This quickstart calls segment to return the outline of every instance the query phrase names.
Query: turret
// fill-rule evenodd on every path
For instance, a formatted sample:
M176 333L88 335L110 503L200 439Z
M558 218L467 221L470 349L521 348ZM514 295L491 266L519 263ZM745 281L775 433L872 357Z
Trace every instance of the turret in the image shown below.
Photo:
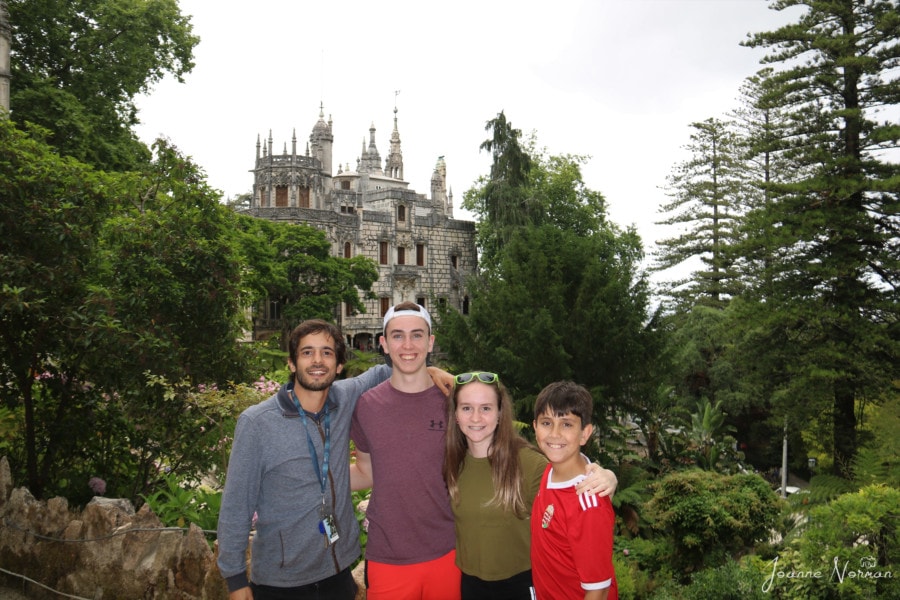
M323 103L320 103L320 112L318 121L313 128L309 139L308 154L313 157L319 160L322 166L322 171L330 177L332 174L332 152L333 144L332 121L330 115L328 122L325 122L324 117Z
M447 209L446 167L446 164L443 156L440 156L437 162L431 178L431 198L433 205L439 207L444 214L448 214Z
M403 162L401 148L401 143L398 129L397 108L395 105L394 112L394 126L390 142L390 152L386 160L385 167L385 174L390 177L399 180L403 180Z
M363 140L363 145L361 161L361 165L359 171L360 173L383 174L380 156L375 143L375 127L373 122L369 128L370 135L368 149L365 145L365 140Z

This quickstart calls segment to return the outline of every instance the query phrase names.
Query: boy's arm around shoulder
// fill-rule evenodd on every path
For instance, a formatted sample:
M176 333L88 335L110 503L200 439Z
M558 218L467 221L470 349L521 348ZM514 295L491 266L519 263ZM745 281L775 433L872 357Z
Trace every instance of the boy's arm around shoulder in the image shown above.
M453 375L446 371L437 367L429 366L426 370L436 386L447 396L450 394L455 384L455 379Z
M362 452L357 449L356 454L356 461L350 467L351 491L358 491L371 488L373 484L371 456L369 453Z
M601 467L595 463L591 462L586 467L585 473L588 477L576 485L576 492L579 494L594 494L600 497L608 496L612 498L618 483L616 475L610 470Z
M366 391L375 387L390 378L391 374L391 367L384 364L379 364L358 375L342 380L343 385L353 385L352 394L357 397Z
M342 381L349 382L344 385L353 385L357 396L389 379L392 371L391 367L383 364L377 365L358 375ZM449 395L452 390L454 383L454 376L445 370L433 366L427 367L427 371L434 383L445 395Z

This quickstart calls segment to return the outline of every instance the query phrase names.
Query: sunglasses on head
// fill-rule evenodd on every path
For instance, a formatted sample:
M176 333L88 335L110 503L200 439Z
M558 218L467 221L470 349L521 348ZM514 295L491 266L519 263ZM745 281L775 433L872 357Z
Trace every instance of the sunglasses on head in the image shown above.
M476 380L486 384L491 384L499 382L499 377L496 373L484 372L468 372L456 375L454 379L457 385L462 385Z

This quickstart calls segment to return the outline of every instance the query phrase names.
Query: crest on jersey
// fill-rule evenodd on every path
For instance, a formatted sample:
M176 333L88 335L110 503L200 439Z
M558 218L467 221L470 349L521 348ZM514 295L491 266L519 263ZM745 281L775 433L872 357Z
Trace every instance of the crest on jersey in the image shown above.
M542 519L542 528L548 528L552 519L555 510L553 504L549 504L544 513Z

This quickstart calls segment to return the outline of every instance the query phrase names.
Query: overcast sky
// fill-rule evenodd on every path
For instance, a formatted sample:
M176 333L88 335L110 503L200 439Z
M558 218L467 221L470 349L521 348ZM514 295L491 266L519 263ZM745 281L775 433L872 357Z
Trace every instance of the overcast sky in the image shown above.
M478 147L488 136L484 124L503 110L514 127L537 136L538 145L552 154L583 154L592 157L582 171L587 185L606 196L611 220L623 227L637 226L649 255L655 240L672 234L657 225L666 177L685 156L682 147L689 141L690 123L724 115L735 107L742 80L756 72L763 52L738 45L751 32L767 31L797 19L798 12L780 13L769 9L767 0L609 0L392 2L265 0L180 0L201 41L195 49L195 67L182 84L166 79L138 101L141 138L148 143L164 134L206 170L209 183L229 198L251 190L257 136L267 138L271 129L276 154L289 147L294 129L302 153L323 102L326 119L333 119L334 163L354 166L373 123L382 160L387 156L396 102L406 179L417 192L430 195L430 178L438 157L444 155L457 218L474 218L459 208L464 193L480 175L489 173L490 157Z

